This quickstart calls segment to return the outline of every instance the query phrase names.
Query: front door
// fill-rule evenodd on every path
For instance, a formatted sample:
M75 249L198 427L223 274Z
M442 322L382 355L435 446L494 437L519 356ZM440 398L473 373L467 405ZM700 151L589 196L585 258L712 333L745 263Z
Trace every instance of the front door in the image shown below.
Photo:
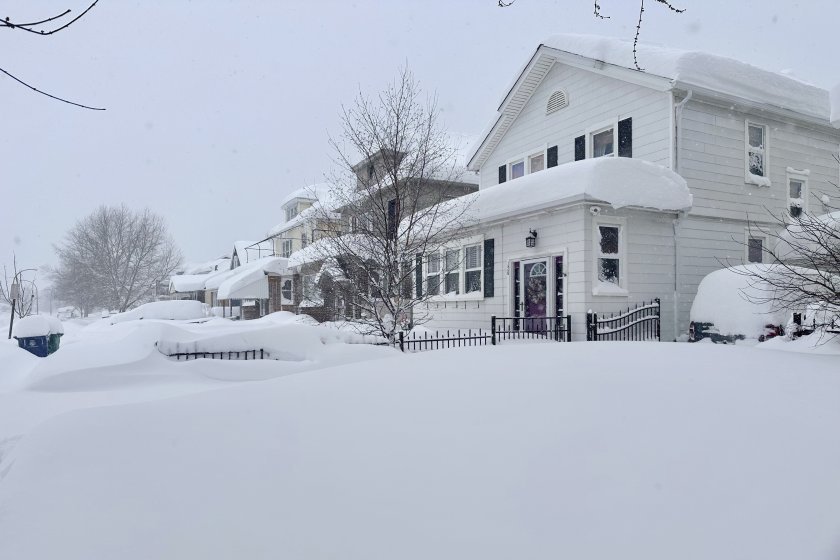
M545 318L548 313L548 274L547 259L534 260L522 262L521 279L520 286L521 292L520 299L522 308L521 313L524 330L528 332L541 332L545 330Z

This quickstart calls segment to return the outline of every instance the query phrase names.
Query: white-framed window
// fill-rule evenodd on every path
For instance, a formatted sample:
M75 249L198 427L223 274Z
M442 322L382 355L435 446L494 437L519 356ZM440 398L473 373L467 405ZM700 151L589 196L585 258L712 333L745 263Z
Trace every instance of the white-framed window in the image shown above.
M293 219L298 213L298 207L297 203L293 203L295 204L290 205L285 208L285 216L287 222Z
M808 210L808 182L809 170L796 170L792 168L787 168L788 214L793 218L798 218Z
M468 245L464 249L464 293L480 292L482 289L482 248L481 244Z
M528 157L528 165L529 169L528 172L532 173L544 170L546 163L546 156L544 151L533 154Z
M483 296L483 241L479 235L470 238L461 240L459 244L448 245L440 250L427 254L424 261L425 267L425 294L429 296L458 295Z
M302 276L303 297L311 301L317 300L319 296L316 283L315 281L316 275L312 274Z
M619 218L598 219L594 224L594 266L593 295L627 295L626 238L626 225L624 220Z
M444 261L445 267L444 289L447 294L451 293L460 294L460 249L447 249L445 252L445 257Z
M763 263L767 240L766 236L753 234L748 231L746 232L745 255L746 263Z
M612 157L617 155L617 141L618 117L614 118L586 129L585 134L586 139L585 144L585 156L587 159L601 157Z
M283 303L293 303L293 280L290 278L282 278L281 281L281 298Z
M770 186L768 175L768 129L765 125L754 123L749 121L745 121L745 181L751 183L761 186Z
M287 258L292 254L293 246L293 239L284 239L281 243L281 256Z
M428 255L426 259L426 293L431 296L439 295L441 282L440 278L441 272L441 255L437 251Z
M603 157L609 157L615 155L615 129L612 127L597 132L591 133L590 137L592 158Z
M524 158L509 164L509 170L510 180L516 179L521 177L525 175L525 162Z

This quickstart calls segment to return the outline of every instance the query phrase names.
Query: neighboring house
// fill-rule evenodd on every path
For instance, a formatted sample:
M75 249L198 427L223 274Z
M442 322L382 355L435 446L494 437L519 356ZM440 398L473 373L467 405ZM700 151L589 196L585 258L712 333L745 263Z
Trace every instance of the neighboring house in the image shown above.
M346 194L337 197L329 184L319 184L296 191L286 198L283 205L287 221L273 228L269 233L281 250L279 254L289 256L289 266L287 275L273 279L272 308L308 314L321 321L358 318L359 311L354 302L359 282L348 282L347 274L353 273L341 254L325 259L324 243L328 243L331 235L352 234L369 229L376 212L363 212L365 197L370 197L370 186L375 185L376 196L388 201L388 221L394 221L401 203L393 192L393 185L387 178L389 168L381 152L354 165L359 198L353 203L348 202L354 197ZM421 209L443 200L454 199L477 191L478 185L472 174L468 173L456 180L446 177L430 177L419 181L419 195L411 202ZM413 181L412 177L403 177L401 181ZM290 210L295 204L298 212Z
M597 37L560 35L541 43L514 82L469 158L469 169L480 172L477 218L483 220L471 238L453 244L450 251L424 257L418 290L439 290L440 295L428 305L433 327L489 327L491 316L572 315L573 339L585 339L585 311L614 312L658 296L663 306L662 339L670 340L687 331L689 310L699 282L708 273L727 264L762 261L767 240L748 222L773 228L772 215L823 212L821 197L840 176L836 159L840 132L830 124L828 91L733 60L712 55L638 45L638 59L644 71L634 70L632 42ZM633 158L658 165L603 166L582 161L597 158ZM682 176L694 200L676 197ZM486 200L504 200L508 207L497 206L485 217ZM670 194L664 204L645 185Z
M214 274L205 280L206 301L223 316L251 319L260 317L268 313L268 279L262 271L266 267L273 270L276 265L273 244L267 242L237 241L234 245L228 270ZM259 270L261 274L254 276L254 270Z
M211 274L230 269L230 257L223 256L206 262L194 263L188 263L170 279L168 290L169 294L168 299L181 299L202 301L209 304L205 290L205 282Z

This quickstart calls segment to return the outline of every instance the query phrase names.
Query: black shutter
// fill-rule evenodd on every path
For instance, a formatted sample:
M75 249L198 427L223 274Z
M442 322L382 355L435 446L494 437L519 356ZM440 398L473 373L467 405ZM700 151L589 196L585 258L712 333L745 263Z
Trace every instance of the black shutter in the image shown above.
M618 156L632 158L632 118L628 118L618 122Z
M506 172L507 166L503 165L498 167L498 183L500 184L506 182Z
M585 159L585 136L580 136L574 139L574 143L575 161L577 161Z
M423 254L417 254L416 259L415 277L416 291L416 297L420 299L423 295Z
M387 211L387 224L386 224L388 239L395 239L397 231L398 207L398 202L395 198L388 202Z
M484 242L483 268L484 284L484 297L494 297L494 239L485 239Z
M547 167L549 168L554 167L558 165L558 146L553 146L548 148L547 153Z

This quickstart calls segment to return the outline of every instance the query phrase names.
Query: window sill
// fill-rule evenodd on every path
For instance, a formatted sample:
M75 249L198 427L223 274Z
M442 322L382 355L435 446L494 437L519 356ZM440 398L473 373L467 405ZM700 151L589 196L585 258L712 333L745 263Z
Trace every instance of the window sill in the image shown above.
M438 303L458 301L476 301L485 299L482 291L475 292L471 292L466 294L457 294L453 293L442 295L431 296L425 301L429 303Z
M747 172L745 176L745 184L752 184L761 187L771 187L772 185L770 180L768 177L755 175L751 173Z
M629 296L628 290L607 282L599 282L592 288L592 295L595 296L618 297L625 297Z

